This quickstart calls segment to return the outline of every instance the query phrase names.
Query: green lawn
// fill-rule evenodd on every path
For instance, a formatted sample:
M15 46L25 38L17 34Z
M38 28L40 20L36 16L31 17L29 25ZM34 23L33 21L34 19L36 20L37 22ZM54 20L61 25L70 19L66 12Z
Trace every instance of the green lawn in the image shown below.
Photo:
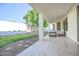
M30 33L26 34L14 35L2 37L0 37L0 48L10 43L15 42L17 41L26 39L31 38L37 36L37 33Z

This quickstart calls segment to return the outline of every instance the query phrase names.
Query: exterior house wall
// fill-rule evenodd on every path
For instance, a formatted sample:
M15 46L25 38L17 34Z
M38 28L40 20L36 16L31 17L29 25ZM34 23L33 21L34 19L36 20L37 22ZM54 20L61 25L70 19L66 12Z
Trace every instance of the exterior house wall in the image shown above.
M75 41L77 41L77 9L75 5L68 14L67 16L68 20L68 31L66 32L66 36Z
M52 23L55 24L55 29L57 32L57 23Z
M61 23L60 27L61 25L61 29L59 30L63 31L63 21L58 21ZM56 22L52 24L55 24L55 31L57 31L57 22Z
M49 32L51 31L58 31L57 30L57 23L53 23L50 23L49 26ZM54 30L53 29L53 24L55 25L55 26Z

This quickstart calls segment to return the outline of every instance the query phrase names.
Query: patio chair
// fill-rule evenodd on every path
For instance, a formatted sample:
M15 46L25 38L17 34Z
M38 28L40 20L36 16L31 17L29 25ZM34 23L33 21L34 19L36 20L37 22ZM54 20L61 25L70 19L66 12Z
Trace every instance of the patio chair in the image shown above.
M57 35L60 36L65 36L65 31L63 30L59 31L57 31Z
M57 36L57 32L55 31L51 31L50 33L49 31L49 36L52 37L56 37Z

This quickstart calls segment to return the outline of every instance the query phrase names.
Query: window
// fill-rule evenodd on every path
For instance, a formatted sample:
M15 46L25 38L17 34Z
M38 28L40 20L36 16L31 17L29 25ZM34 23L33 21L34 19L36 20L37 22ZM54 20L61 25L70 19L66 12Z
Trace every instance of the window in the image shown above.
M55 24L53 24L53 30L55 30Z
M61 22L57 22L57 30L61 30Z
M68 25L67 16L63 23L63 27L65 31L68 31Z

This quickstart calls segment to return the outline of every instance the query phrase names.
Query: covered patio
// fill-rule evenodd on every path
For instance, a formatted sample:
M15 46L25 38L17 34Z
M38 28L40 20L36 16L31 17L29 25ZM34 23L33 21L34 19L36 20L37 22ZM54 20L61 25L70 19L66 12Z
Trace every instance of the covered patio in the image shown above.
M39 41L34 44L17 55L18 56L73 56L71 55L75 56L79 55L79 43L78 45L79 41L79 35L78 31L79 33L79 27L78 29L79 25L78 27L79 23L78 24L79 20L79 8L78 4L70 3L49 3L51 4L47 3L49 4L45 3L31 3L30 5L34 8L39 12ZM48 33L45 37L44 35L43 22L43 18L47 19L47 20L49 24L49 29L50 31L50 24L52 24L52 31L53 31L57 32L57 36L55 37L51 37L49 36L49 32ZM63 33L61 32L65 33L65 36L58 36L58 34L59 32Z

